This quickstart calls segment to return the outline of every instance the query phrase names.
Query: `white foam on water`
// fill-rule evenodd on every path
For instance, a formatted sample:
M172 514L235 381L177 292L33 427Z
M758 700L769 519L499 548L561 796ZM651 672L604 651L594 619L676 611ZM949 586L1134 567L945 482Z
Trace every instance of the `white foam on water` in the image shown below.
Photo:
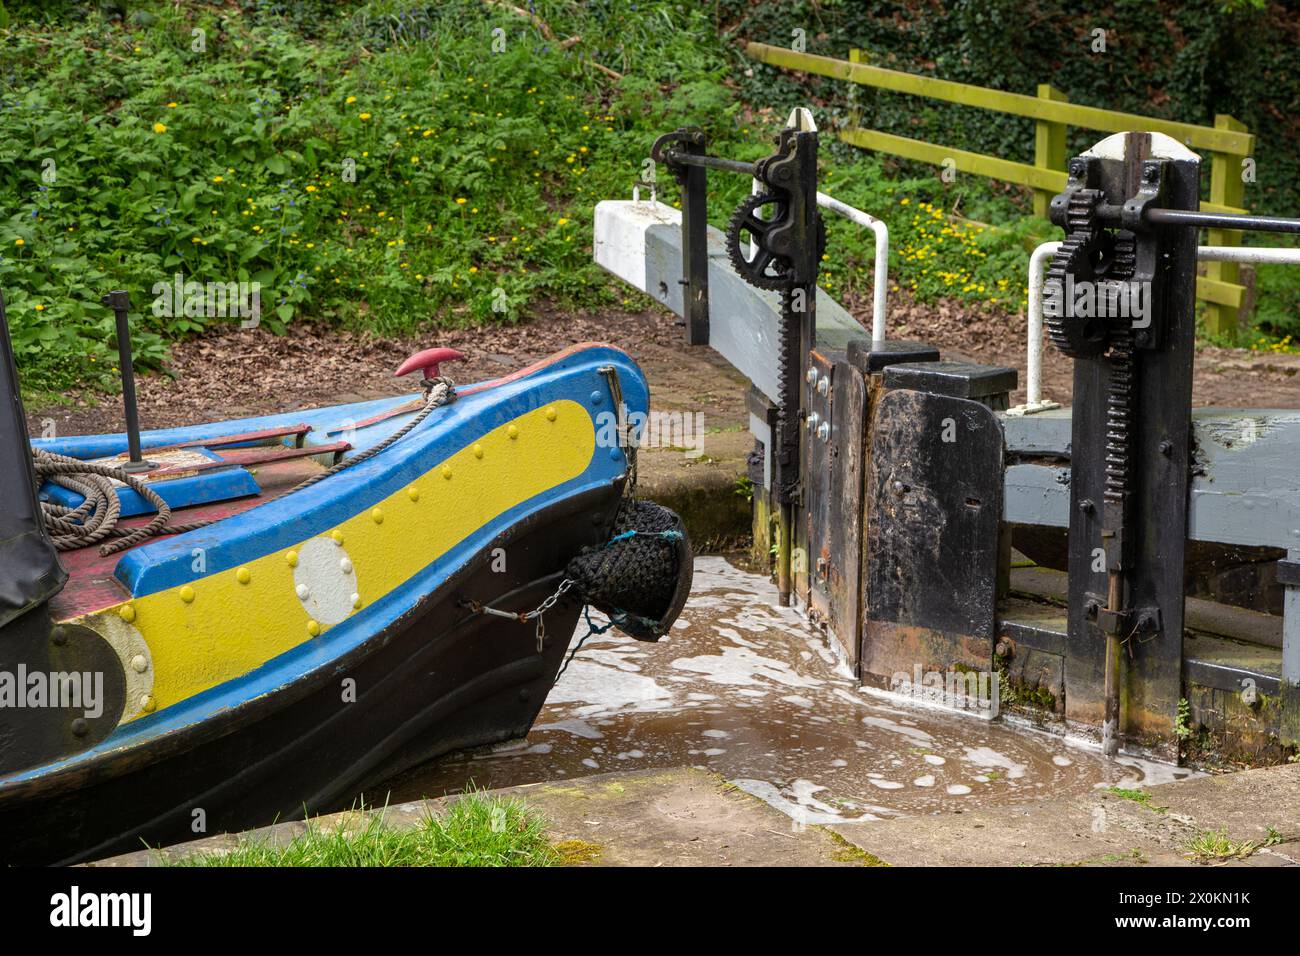
M715 625L714 631L737 645L755 650L761 649L762 645L748 640L742 637L736 629L729 627L723 627Z
M552 753L553 747L550 743L538 743L529 745L526 740L517 740L494 745L489 751L473 755L472 760L486 760L532 754L537 755L544 755Z
M965 753L962 759L966 762L971 763L980 768L1001 768L1006 770L1009 779L1018 779L1024 776L1027 769L1026 765L1016 762L995 750L987 747L968 747L964 747Z
M869 716L861 719L863 724L902 735L919 743L926 744L930 743L933 739L932 735L918 728L907 726L884 717Z
M652 678L589 661L580 656L572 662L560 680L551 690L547 699L548 704L573 703L586 705L576 709L575 715L579 717L617 713L641 712L664 709L672 705L673 695Z
M1067 767L1072 765L1073 761L1069 758L1062 755L1055 755L1051 758L1054 764L1059 767Z
M720 654L675 659L670 664L674 668L700 674L709 682L732 686L755 686L769 681L786 686L799 688L820 687L825 682L796 672L788 663L758 654L747 648L737 647L723 647Z
M939 766L946 764L946 758L935 754L925 754L923 757L924 761L932 765Z
M555 730L566 732L574 736L589 739L600 739L604 737L603 733L581 719L572 718L534 726L533 732Z
M779 698L783 701L794 705L804 709L810 709L814 706L814 702L810 699L806 697L798 695L789 695Z
M702 731L702 735L706 737L717 738L726 738L731 735L726 731L718 729L710 729Z
M961 784L954 784L947 786L946 793L950 795L957 796L965 795L971 793L971 787Z
M932 774L927 774L916 778L912 781L914 786L926 788L933 787L937 779Z
M871 784L881 789L888 790L892 790L901 789L904 785L900 783L892 781L880 779L871 779Z
M581 659L611 666L626 672L639 672L643 668L627 659L630 657L643 655L634 655L617 651L594 648L585 648L581 653Z

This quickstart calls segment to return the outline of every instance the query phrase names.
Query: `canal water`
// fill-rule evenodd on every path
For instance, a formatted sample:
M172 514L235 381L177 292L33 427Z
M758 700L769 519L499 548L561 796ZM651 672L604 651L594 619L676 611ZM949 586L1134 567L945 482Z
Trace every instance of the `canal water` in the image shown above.
M903 815L945 812L1084 792L1099 786L1152 784L1190 775L1191 771L1129 757L1107 760L1097 751L1030 727L932 708L861 687L820 636L810 630L797 610L779 607L774 586L763 577L742 571L721 557L697 558L692 596L670 635L657 644L641 643L612 631L589 637L550 694L528 738L471 753L452 755L390 782L391 803L443 795L469 787L494 788L602 773L691 766L714 772L795 819L809 824L867 822Z

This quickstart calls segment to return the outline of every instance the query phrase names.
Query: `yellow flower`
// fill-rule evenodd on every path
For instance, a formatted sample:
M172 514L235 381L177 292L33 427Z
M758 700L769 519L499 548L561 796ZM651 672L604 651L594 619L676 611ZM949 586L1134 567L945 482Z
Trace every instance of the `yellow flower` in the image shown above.
M167 126L160 122L156 122L153 126L153 129L156 134L161 134L167 132Z
M557 220L557 225L562 226L567 225L569 221L567 218L561 218Z
M419 164L420 160L418 155L413 155L410 160L412 164Z
M310 193L317 191L317 187L313 185L306 186L306 191Z
M18 238L14 240L16 246L21 246L25 245L25 240L21 238Z
M348 96L345 101L348 106L356 102L356 96Z
M175 102L169 102L166 108L173 109L177 108L178 104Z
M36 311L43 311L45 307L43 304L37 303L34 307Z
M458 197L455 201L457 205L463 205L467 203L467 199L463 197Z
M371 114L367 112L363 112L359 114L359 118L363 121L367 121L371 118Z
M214 176L212 181L215 183L222 183L224 180L221 175Z
M468 271L472 274L476 274L478 272L478 268L474 266L471 266Z

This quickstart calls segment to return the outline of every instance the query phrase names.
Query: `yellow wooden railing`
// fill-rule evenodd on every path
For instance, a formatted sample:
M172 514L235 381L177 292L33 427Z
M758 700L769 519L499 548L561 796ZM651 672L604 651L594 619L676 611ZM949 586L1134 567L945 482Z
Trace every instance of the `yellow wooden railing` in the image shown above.
M1211 156L1210 196L1200 207L1213 212L1244 212L1243 162L1253 153L1254 137L1241 122L1226 114L1217 115L1214 127L1191 124L1069 103L1067 95L1047 84L1039 85L1036 96L1001 91L869 65L862 61L861 50L852 50L847 61L760 43L749 43L745 49L749 57L780 68L813 73L872 87L1030 118L1036 123L1034 163L1028 164L860 127L856 122L837 133L844 142L908 159L938 165L949 164L957 170L1032 188L1036 215L1046 216L1051 197L1063 190L1067 180L1066 130L1071 126L1107 132L1142 131L1161 132ZM1236 328L1246 289L1238 283L1238 266L1233 263L1206 263L1204 276L1198 276L1197 295L1207 303L1206 326L1210 332L1231 334ZM1238 245L1241 232L1211 229L1208 242L1213 245Z

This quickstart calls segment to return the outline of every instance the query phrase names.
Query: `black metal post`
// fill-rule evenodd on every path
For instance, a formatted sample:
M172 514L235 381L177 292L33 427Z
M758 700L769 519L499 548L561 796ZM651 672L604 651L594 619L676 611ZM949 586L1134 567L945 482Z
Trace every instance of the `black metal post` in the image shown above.
M129 293L123 290L115 290L102 297L101 302L114 311L129 453L129 461L121 467L128 473L139 473L154 469L155 463L143 460L140 438L137 401L134 382L133 363L129 324Z
M707 169L703 165L692 164L678 167L678 178L682 188L683 284L683 315L686 320L687 345L708 345L709 338L707 203ZM673 151L680 157L684 154L702 157L706 149L704 132L694 129L682 142L681 148Z

